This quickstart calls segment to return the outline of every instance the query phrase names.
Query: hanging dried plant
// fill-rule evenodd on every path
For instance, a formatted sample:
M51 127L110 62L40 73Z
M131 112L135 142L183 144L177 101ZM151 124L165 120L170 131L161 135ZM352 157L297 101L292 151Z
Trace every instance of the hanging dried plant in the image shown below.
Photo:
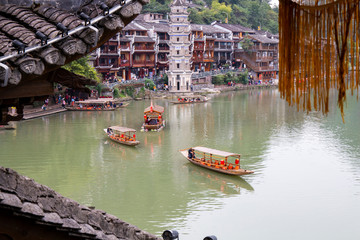
M351 89L351 95L354 89L358 90L359 84L359 46L360 42L359 37L360 25L359 4L359 0L324 0L320 1L316 0L280 0L279 9L279 35L280 39L279 44L279 89L281 96L291 105L296 105L298 109L309 111L314 110L321 110L325 115L329 110L329 92L330 88L336 88L338 91L338 104L344 121L344 104L346 101L346 90Z

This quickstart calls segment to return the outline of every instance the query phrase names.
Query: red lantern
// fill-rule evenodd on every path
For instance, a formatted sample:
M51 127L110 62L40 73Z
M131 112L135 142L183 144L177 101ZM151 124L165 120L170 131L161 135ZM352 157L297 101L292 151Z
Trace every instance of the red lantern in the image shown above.
M135 133L133 136L134 140L136 137Z
M158 119L161 119L161 115L160 116L159 114Z
M235 164L239 164L239 159L236 159L235 162Z
M220 164L221 162L221 165L223 165L225 164L224 160L221 160Z
M146 117L148 116L144 115L144 119L148 118Z
M124 134L121 134L121 138L125 137L124 136Z

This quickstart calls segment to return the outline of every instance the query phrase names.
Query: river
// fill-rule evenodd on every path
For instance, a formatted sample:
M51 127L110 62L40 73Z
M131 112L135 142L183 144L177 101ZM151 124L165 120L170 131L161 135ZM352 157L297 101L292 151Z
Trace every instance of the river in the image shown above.
M165 107L165 118L168 124L162 132L140 132L144 108L150 105L150 101L134 101L126 108L111 112L69 112L15 123L17 130L0 132L0 165L11 168L55 190L61 194L88 206L94 206L158 236L166 229L174 229L178 231L182 240L199 240L208 235L216 235L219 240L244 239L260 240L269 239L285 240L322 239L332 240L345 239L360 239L360 106L355 97L348 97L344 125L333 95L328 116L315 112L308 114L297 111L280 98L277 88L224 93L212 96L208 103L189 105L173 105L167 100L154 99L154 103ZM241 177L223 175L192 165L177 151L192 146L203 146L242 154L241 163L243 168L255 171L254 174ZM108 141L102 130L111 125L120 125L138 129L137 136L141 143L137 148L124 146Z

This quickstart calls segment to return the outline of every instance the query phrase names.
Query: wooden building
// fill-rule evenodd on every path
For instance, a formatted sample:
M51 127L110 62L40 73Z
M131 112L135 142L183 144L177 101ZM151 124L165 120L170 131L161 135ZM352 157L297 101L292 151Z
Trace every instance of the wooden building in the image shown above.
M242 52L241 44L240 42L244 37L248 35L252 35L256 33L256 31L252 29L242 26L238 24L225 24L216 22L213 26L228 32L229 36L229 38L233 40L233 50L232 65L236 68L238 68L242 66L242 60L240 57L240 52Z
M250 39L253 43L253 45L250 50L240 52L239 57L247 67L251 69L254 74L253 75L254 79L264 81L262 82L267 82L273 79L277 78L278 68L278 47L279 41L276 39L271 39L265 36L261 35L249 35L245 37Z

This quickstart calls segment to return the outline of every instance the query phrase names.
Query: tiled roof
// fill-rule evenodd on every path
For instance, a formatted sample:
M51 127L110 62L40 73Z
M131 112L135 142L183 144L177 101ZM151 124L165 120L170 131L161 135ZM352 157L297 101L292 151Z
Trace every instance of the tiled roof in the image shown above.
M146 30L146 29L142 27L137 24L134 23L136 22L130 22L129 24L125 26L122 30L136 30L134 31L138 30L142 31Z
M25 218L35 224L47 226L60 232L65 232L70 236L75 235L84 239L117 239L156 240L161 239L139 229L135 226L129 224L103 211L89 208L62 196L46 186L37 183L31 179L20 175L12 169L0 167L0 215L4 212L12 212L13 216L20 218ZM47 236L42 236L45 240Z
M263 35L248 35L248 37L252 38L262 43L277 44L279 43L279 40L277 39L271 39Z
M134 42L155 42L153 39L147 36L136 36L134 40Z
M211 34L216 33L228 33L228 32L219 28L217 28L211 25L195 24L191 24L191 29L196 31L200 31L201 28L204 34L209 33Z
M251 33L255 33L256 31L250 28L248 28L238 24L229 24L219 23L214 24L217 25L227 29L233 32L240 32Z
M169 32L169 24L167 23L160 23L150 22L140 21L136 21L138 24L149 30L153 28L154 28L155 32Z

